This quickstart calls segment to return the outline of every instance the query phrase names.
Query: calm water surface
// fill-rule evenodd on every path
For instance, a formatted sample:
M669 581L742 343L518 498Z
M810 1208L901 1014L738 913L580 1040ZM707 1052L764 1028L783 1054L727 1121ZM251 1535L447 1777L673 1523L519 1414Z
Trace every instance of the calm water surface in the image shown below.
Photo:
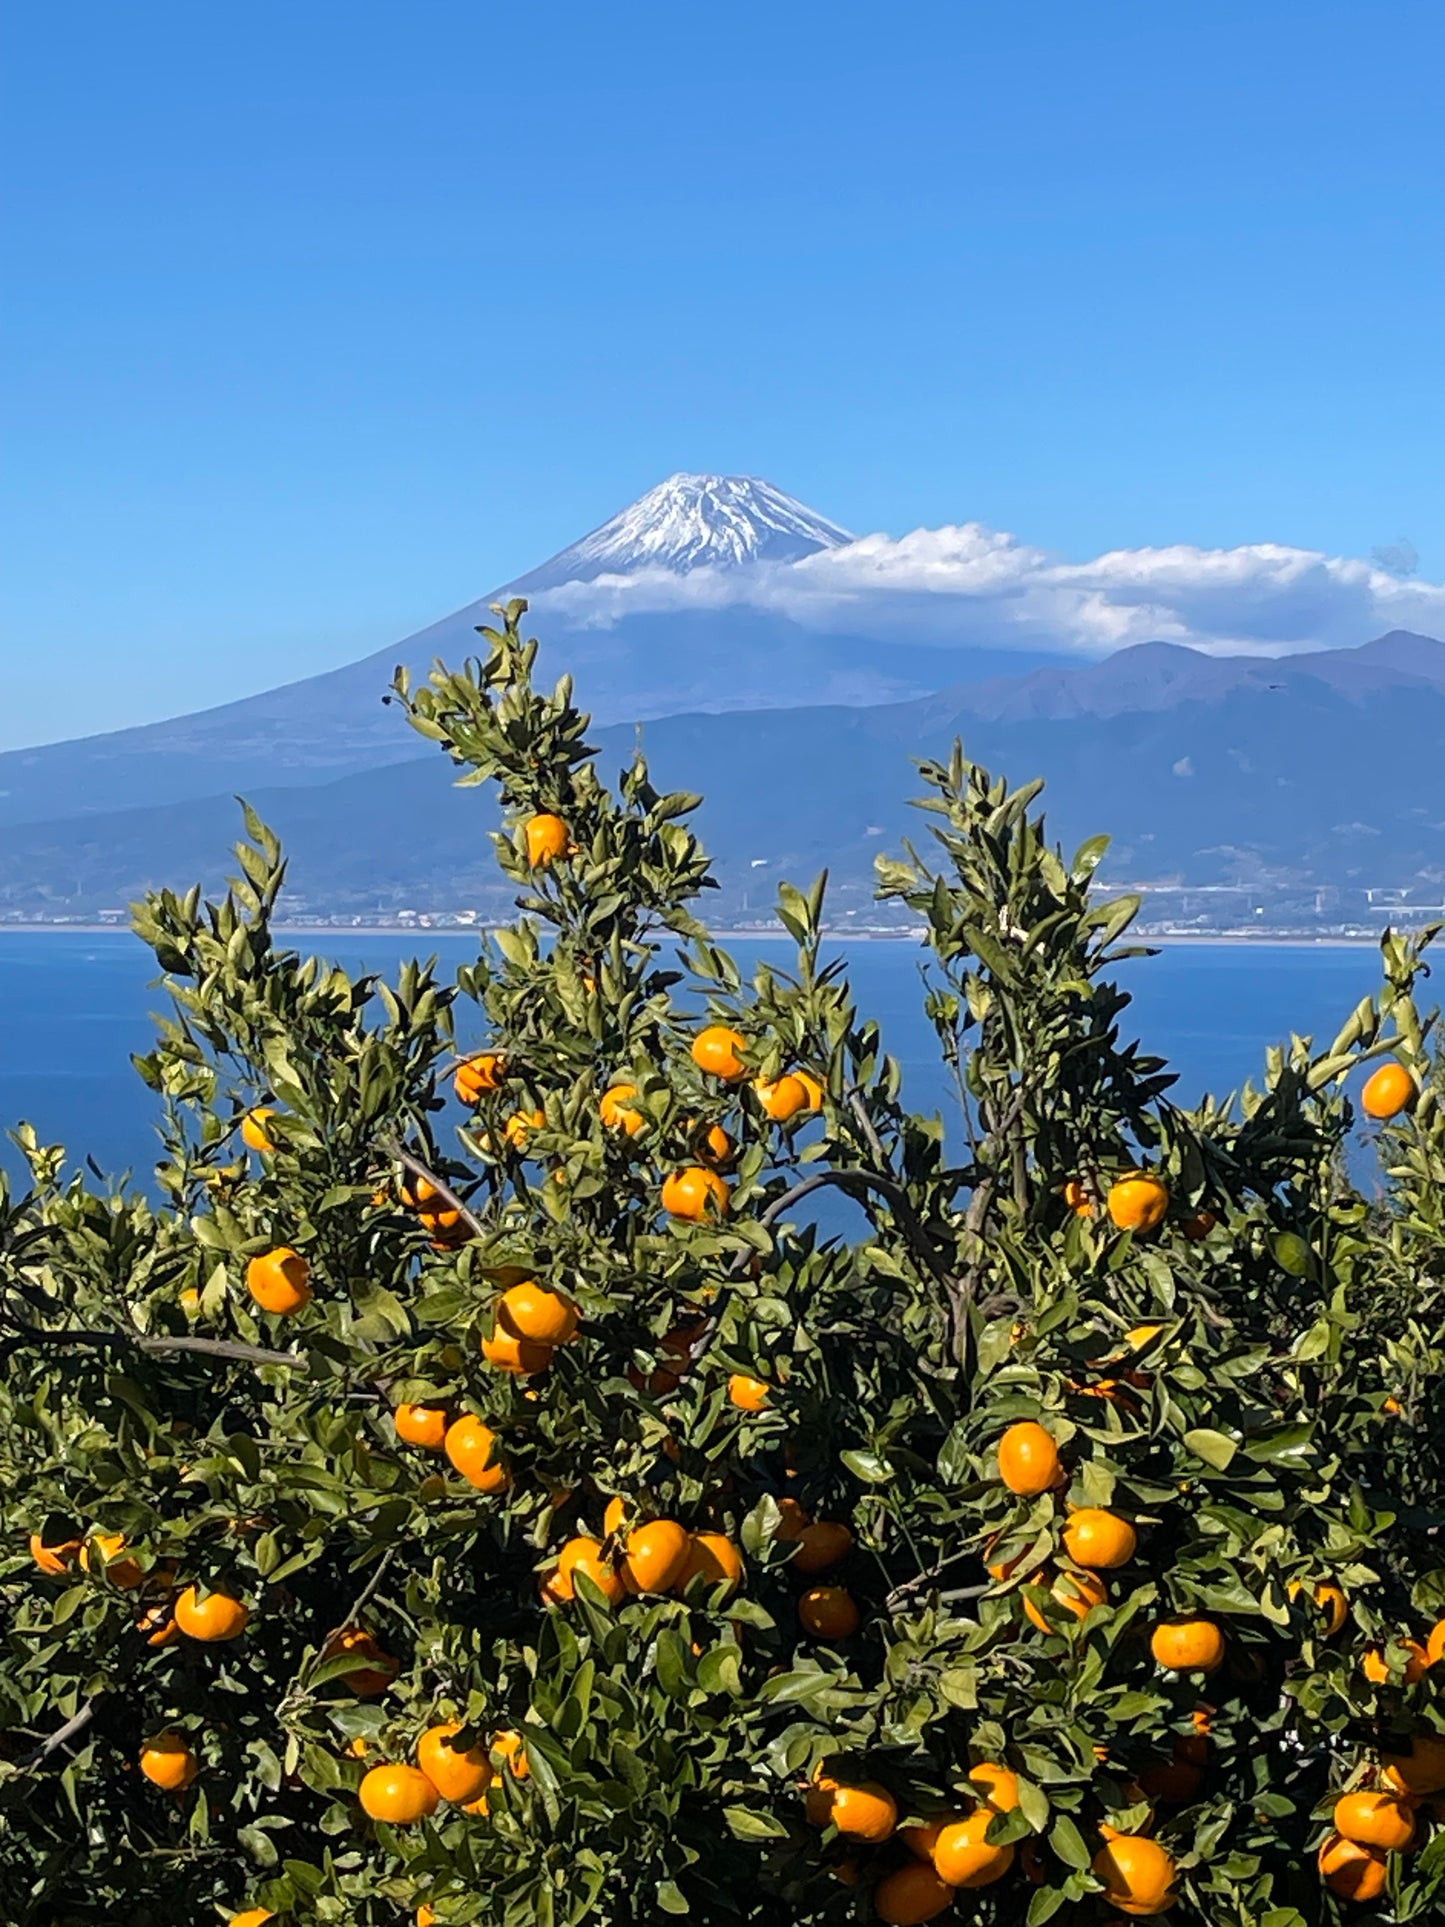
M96 935L0 933L0 1126L30 1120L45 1142L61 1142L110 1171L145 1171L154 1158L154 1101L130 1066L130 1053L148 1050L153 1036L149 1013L165 1007L153 957L135 939L120 931ZM1366 947L1172 945L1120 972L1134 999L1123 1028L1172 1061L1183 1102L1234 1088L1260 1072L1265 1047L1296 1030L1328 1040L1357 1002L1378 985L1378 954ZM919 950L900 942L855 942L844 946L861 1008L881 1022L886 1045L903 1062L906 1094L916 1109L949 1108L949 1092L921 1006ZM299 948L320 950L350 971L376 970L392 977L405 957L436 952L447 975L476 952L474 938L377 936L348 940L328 934L285 939ZM763 955L785 964L787 946L748 938L730 946L744 965ZM14 1169L15 1154L8 1142L0 1146L0 1161Z

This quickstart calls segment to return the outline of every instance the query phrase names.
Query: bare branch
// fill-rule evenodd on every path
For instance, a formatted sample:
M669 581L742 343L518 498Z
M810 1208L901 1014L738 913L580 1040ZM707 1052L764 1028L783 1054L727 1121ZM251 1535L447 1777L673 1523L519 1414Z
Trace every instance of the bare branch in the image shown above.
M147 1355L198 1354L261 1366L281 1366L291 1369L306 1369L308 1361L303 1355L272 1350L241 1342L189 1336L156 1335L121 1329L112 1331L66 1328L46 1328L19 1321L11 1315L7 1321L14 1336L7 1343L8 1348L25 1345L64 1347L78 1345L117 1350L135 1350Z
M16 1762L17 1771L28 1771L40 1765L54 1753L86 1729L94 1716L96 1700L92 1698L84 1702L77 1712L33 1751Z
M396 1548L391 1546L379 1559L367 1583L348 1609L341 1623L328 1634L326 1643L336 1640L344 1633L354 1627L367 1606L378 1590L395 1556Z

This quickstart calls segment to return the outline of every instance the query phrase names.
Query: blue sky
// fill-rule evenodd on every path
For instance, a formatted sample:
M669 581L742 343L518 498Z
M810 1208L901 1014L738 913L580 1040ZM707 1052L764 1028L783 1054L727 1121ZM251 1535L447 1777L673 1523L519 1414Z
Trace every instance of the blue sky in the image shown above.
M500 7L483 1L77 4L12 9L0 140L9 295L3 323L5 576L0 746L87 732L224 700L381 647L536 562L678 467L762 474L860 532L978 519L1068 559L1144 544L1279 541L1353 557L1406 535L1432 580L1445 576L1445 153L1439 109L1445 14L1438 0L1216 4L771 4Z

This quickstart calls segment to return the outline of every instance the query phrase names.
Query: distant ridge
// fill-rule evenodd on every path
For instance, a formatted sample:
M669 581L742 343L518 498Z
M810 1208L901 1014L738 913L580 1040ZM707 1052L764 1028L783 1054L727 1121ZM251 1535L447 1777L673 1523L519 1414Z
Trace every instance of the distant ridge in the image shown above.
M873 857L928 831L907 803L920 789L912 758L942 756L959 735L967 752L1016 783L1043 774L1052 833L1069 845L1103 828L1114 834L1105 879L1166 893L1187 927L1218 928L1261 916L1300 930L1377 926L1445 896L1445 643L1398 631L1357 649L1321 651L1273 661L1199 656L1171 645L1143 645L1086 668L1036 673L893 704L675 716L650 722L641 735L657 781L706 795L699 826L724 882L721 915L743 919L765 915L780 878L806 879L828 866L835 917L873 920ZM443 757L427 755L304 789L258 785L251 798L287 840L295 885L292 913L365 916L458 911L505 915L514 892L498 879L484 835L497 819L488 789L456 790ZM239 822L232 798L212 796L78 821L73 817L11 829L0 841L0 915L91 915L157 884L221 883ZM638 734L631 725L594 731L604 778L626 762Z

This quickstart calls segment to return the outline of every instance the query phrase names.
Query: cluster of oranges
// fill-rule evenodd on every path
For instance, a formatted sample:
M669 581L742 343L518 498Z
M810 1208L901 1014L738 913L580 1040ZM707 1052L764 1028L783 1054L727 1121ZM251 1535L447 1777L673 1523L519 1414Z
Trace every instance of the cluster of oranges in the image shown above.
M1380 1897L1388 1884L1390 1855L1406 1851L1415 1843L1418 1807L1429 1796L1445 1792L1445 1736L1421 1734L1414 1737L1409 1752L1382 1754L1376 1789L1358 1788L1344 1792L1333 1806L1331 1832L1319 1849L1318 1866L1327 1886L1341 1896L1364 1901Z
M1379 1785L1342 1793L1332 1812L1332 1830L1319 1849L1317 1866L1326 1885L1339 1896L1361 1900L1376 1899L1387 1889L1390 1855L1408 1850L1415 1839L1418 1807L1424 1796L1445 1790L1445 1738L1420 1734L1408 1754L1383 1756ZM1029 1583L1048 1587L1054 1604L1081 1619L1109 1596L1102 1572L1128 1565L1138 1546L1133 1524L1102 1507L1071 1509L1061 1530L1064 1551L1077 1570L1037 1571ZM1093 1866L1100 1877L1115 1878L1108 1896L1124 1913L1162 1913L1172 1902L1173 1866L1166 1851L1147 1836L1111 1836ZM1024 1498L1060 1490L1068 1481L1056 1443L1040 1423L1021 1420L1005 1429L998 1446L998 1476L1009 1491ZM1225 1662L1225 1631L1208 1615L1182 1615L1156 1622L1149 1637L1151 1657L1166 1672L1212 1674ZM1193 1734L1176 1737L1172 1756L1142 1767L1134 1785L1139 1797L1176 1805L1193 1799L1200 1789L1209 1746L1209 1709L1193 1714ZM879 1889L880 1911L900 1927L943 1910L942 1885L950 1882L950 1864L935 1862L941 1887L927 1891L918 1876L889 1876ZM1445 1623L1442 1619L1423 1642L1405 1638L1405 1683L1414 1683L1428 1667L1445 1659ZM1341 1631L1349 1615L1348 1599L1338 1583L1326 1578L1310 1589L1327 1638ZM1390 1681L1391 1669L1382 1648L1371 1647L1363 1660L1365 1675L1376 1685ZM1021 1560L989 1564L990 1577L1000 1584L1011 1577ZM1051 1630L1043 1613L1025 1597L1024 1614L1041 1631ZM929 1912L905 1912L904 1902L928 1906ZM1298 1580L1288 1590L1296 1597L1305 1589ZM900 1898L895 1904L890 1883L897 1880Z
M1124 1174L1110 1184L1103 1197L1107 1215L1115 1228L1144 1236L1157 1229L1167 1217L1172 1197L1166 1182L1155 1173L1136 1171ZM1096 1216L1095 1195L1082 1179L1072 1178L1065 1183L1062 1194L1065 1204L1077 1216L1089 1220ZM1213 1212L1202 1207L1177 1220L1179 1228L1188 1239L1196 1242L1206 1237L1218 1220Z
M830 1826L846 1841L878 1846L896 1836L908 1855L883 1873L874 1891L874 1911L891 1927L915 1927L944 1913L962 1890L980 1890L1005 1878L1020 1852L1012 1840L991 1838L1000 1820L1020 1806L1018 1775L1005 1765L987 1761L971 1767L965 1783L966 1805L899 1828L899 1803L887 1787L874 1780L851 1783L819 1767L805 1792L806 1814L815 1825ZM1163 1913L1176 1901L1177 1865L1172 1855L1151 1837L1101 1828L1103 1843L1091 1863L1108 1903L1138 1918ZM846 1882L857 1878L857 1862L849 1858L836 1869ZM1032 1859L1032 1848L1026 1843L1022 1856Z
M603 1539L578 1534L568 1541L540 1580L541 1597L549 1607L573 1601L578 1577L585 1577L614 1606L631 1596L685 1592L695 1579L702 1579L710 1592L724 1585L729 1595L742 1585L746 1572L742 1554L730 1538L716 1531L690 1531L674 1519L658 1518L632 1524L628 1501L617 1495L608 1502L603 1521Z
M738 1153L734 1140L720 1124L701 1122L688 1128L694 1162L671 1171L661 1186L661 1205L670 1216L700 1223L728 1213L732 1188L724 1174ZM763 1114L773 1122L786 1124L823 1108L823 1084L809 1072L795 1068L772 1080L752 1079L751 1089ZM709 1025L692 1039L691 1054L698 1067L725 1085L740 1085L749 1077L744 1058L748 1045L741 1033L724 1025ZM471 1109L504 1087L508 1064L500 1053L483 1052L464 1059L455 1073L454 1087L459 1100ZM648 1127L649 1119L638 1103L639 1087L623 1078L609 1085L599 1100L598 1113L605 1128L634 1139ZM503 1122L502 1135L514 1150L522 1153L532 1132L545 1124L545 1112L537 1107L515 1111Z
M138 1594L136 1626L151 1647L164 1647L183 1636L201 1643L225 1643L242 1635L250 1619L250 1609L243 1600L223 1590L178 1585L178 1569L173 1561L160 1561L147 1572L128 1548L124 1534L100 1532L46 1544L39 1533L30 1535L30 1553L37 1570L49 1577L65 1576L74 1571L102 1573L117 1589Z

